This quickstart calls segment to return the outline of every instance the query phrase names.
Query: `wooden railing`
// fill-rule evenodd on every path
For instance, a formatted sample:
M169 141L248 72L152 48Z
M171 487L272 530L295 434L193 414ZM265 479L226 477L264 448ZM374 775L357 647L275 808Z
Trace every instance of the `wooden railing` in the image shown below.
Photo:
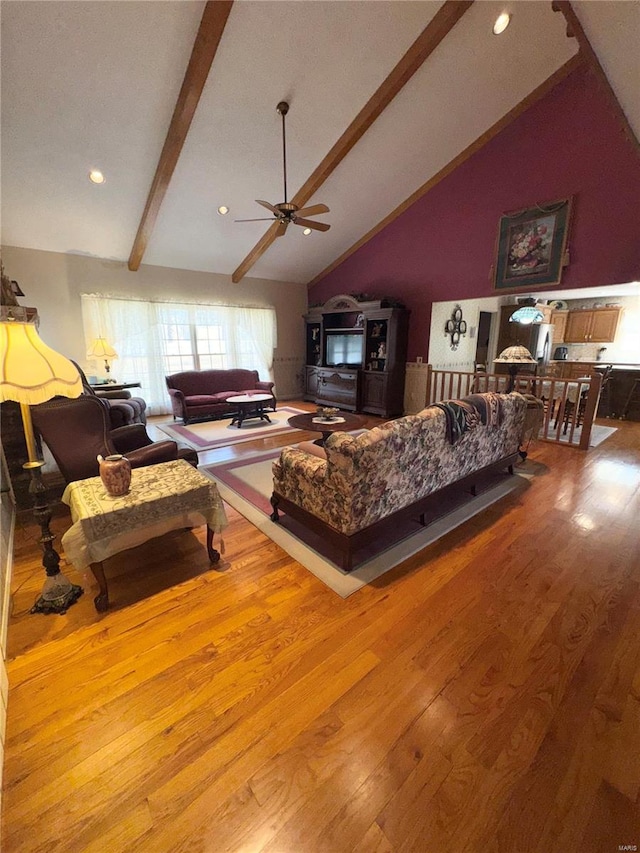
M517 376L515 382L515 390L538 397L544 401L544 419L539 438L587 450L599 399L602 381L601 373L593 373L587 378L570 380L544 376ZM489 391L506 393L510 380L509 375L437 370L430 369L428 375L426 405L444 400L459 399L470 394Z

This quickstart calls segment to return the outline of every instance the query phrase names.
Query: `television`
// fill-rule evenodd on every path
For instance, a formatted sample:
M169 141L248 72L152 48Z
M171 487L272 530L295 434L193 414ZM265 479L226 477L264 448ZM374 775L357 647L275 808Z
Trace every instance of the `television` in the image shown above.
M326 338L326 366L331 367L362 368L362 352L363 340L362 333L327 333Z

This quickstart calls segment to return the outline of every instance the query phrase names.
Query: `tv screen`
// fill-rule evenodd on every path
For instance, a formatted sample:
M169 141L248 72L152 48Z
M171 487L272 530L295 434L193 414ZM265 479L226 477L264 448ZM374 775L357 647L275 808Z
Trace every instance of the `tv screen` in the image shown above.
M326 365L333 367L340 365L360 368L362 365L362 345L363 341L362 334L357 333L327 334L326 341Z

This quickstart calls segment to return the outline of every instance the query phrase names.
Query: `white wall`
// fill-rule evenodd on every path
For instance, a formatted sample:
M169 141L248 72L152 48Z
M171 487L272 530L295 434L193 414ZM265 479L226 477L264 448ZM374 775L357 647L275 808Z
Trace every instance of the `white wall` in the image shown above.
M488 297L486 298L433 303L430 333L430 340L428 361L436 370L455 370L469 372L474 372L479 316L481 311L496 314L502 297ZM446 322L450 319L456 306L460 306L467 328L466 335L462 336L456 351L451 348L451 336L444 331ZM489 355L492 358L492 345L495 338L498 321L496 316L492 323L492 336Z
M278 400L300 396L304 361L304 322L302 318L307 309L307 285L251 278L244 278L240 284L232 284L230 276L144 265L136 272L129 271L125 262L6 246L2 248L2 260L7 275L18 282L25 296L19 300L22 305L37 307L40 318L40 335L48 345L79 363L90 373L95 373L95 364L86 360L80 297L82 293L97 293L116 296L194 302L274 307L277 315L278 333L278 346L274 355L274 378Z

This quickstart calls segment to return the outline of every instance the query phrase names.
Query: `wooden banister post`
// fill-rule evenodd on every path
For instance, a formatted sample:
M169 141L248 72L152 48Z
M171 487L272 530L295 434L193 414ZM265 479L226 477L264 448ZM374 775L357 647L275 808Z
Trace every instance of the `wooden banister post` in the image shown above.
M587 396L585 409L579 446L580 450L588 450L591 432L594 419L596 414L600 396L602 384L602 375L598 372L592 372L590 377L591 381ZM578 399L575 406L580 404Z

